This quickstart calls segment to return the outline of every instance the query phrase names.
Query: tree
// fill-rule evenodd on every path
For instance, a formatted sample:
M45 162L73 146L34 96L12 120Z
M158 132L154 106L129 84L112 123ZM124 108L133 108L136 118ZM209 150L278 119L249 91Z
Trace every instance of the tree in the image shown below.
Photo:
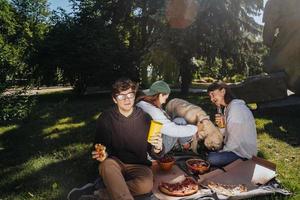
M171 54L176 58L180 66L180 74L182 82L181 87L183 93L187 93L194 73L196 69L191 60L194 58L204 61L209 68L213 69L216 64L220 61L220 67L217 74L214 74L217 71L210 71L216 78L231 76L236 73L243 73L250 70L245 70L252 66L257 66L261 65L261 58L256 57L258 53L255 52L258 46L262 46L261 42L256 39L261 32L261 26L256 23L252 16L259 14L263 7L263 0L225 0L221 1L217 0L198 0L199 6L198 14L194 23L189 27L185 29L173 29L166 26L160 35L161 37L160 44L163 44L164 48L170 50Z
M49 11L47 0L12 0L12 4L15 9L17 13L17 20L20 28L18 31L18 35L22 41L22 45L25 50L22 56L22 59L26 64L22 70L19 70L19 77L28 80L28 84L32 83L39 84L40 76L40 71L37 60L39 59L37 55L38 48L40 44L44 39L49 27L48 21Z
M79 94L83 93L88 85L96 85L104 87L109 86L115 78L122 76L127 76L137 81L140 81L140 64L143 56L149 46L148 40L155 26L154 20L150 18L150 15L155 13L157 8L162 5L160 1L135 1L131 0L121 1L104 1L88 0L84 1L72 0L74 11L71 16L61 12L52 16L52 26L44 42L40 45L39 54L40 61L39 66L43 66L43 71L46 69L53 72L59 67L62 71L65 79L71 83Z
M18 68L22 68L26 65L22 59L22 55L24 52L22 44L18 35L18 31L20 30L19 25L17 19L17 12L10 3L6 0L0 0L0 25L1 23L0 30L1 34L0 35L0 71L1 69L0 78L0 94L9 86L8 81L10 81L10 84L17 74Z
M0 78L0 122L13 120L16 119L21 119L26 117L30 111L33 104L32 98L23 95L27 90L23 90L17 93L9 95L3 93L7 88L17 83L16 79L22 79L27 77L25 75L28 70L30 56L32 52L28 41L29 41L28 34L24 34L28 29L29 21L21 16L21 12L16 8L12 2L5 0L0 0L0 71L1 69Z

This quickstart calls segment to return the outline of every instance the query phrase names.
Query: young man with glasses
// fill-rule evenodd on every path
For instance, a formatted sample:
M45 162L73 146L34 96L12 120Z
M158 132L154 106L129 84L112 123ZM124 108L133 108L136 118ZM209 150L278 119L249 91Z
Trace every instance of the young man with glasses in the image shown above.
M106 149L101 153L93 151L93 158L100 162L99 169L99 173L102 178L105 185L107 193L112 200L134 200L133 196L145 194L151 192L153 185L153 175L151 169L151 163L147 158L147 153L154 157L158 158L162 153L162 141L161 136L153 137L149 144L147 141L147 137L150 125L151 117L134 105L135 97L137 89L137 84L128 79L119 79L113 84L112 95L112 99L116 105L112 108L105 111L101 114L97 122L96 139L96 144L104 145Z

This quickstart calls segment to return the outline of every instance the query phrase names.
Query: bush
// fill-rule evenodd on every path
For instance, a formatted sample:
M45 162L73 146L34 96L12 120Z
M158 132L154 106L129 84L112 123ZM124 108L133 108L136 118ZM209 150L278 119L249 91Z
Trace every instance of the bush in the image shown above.
M35 104L36 100L34 96L31 96L26 94L26 90L21 90L21 91L10 93L12 94L2 94L0 97L0 123L24 119L29 116L31 110Z

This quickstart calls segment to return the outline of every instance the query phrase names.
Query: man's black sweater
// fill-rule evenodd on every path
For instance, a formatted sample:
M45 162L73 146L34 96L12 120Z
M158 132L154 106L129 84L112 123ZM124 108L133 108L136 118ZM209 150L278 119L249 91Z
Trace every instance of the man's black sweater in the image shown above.
M130 116L126 117L121 114L116 106L103 112L98 119L97 124L96 135L96 139L95 143L100 143L106 146L109 157L115 157L127 164L138 164L151 165L151 162L147 158L147 151L153 156L153 151L150 144L147 141L147 137L150 125L151 117L139 108L135 106L133 112Z

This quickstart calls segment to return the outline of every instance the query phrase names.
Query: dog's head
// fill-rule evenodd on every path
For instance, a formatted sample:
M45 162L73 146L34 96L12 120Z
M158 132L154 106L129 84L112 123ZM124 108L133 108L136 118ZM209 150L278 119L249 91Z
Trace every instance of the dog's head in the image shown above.
M204 126L203 134L204 136L204 143L206 147L210 150L218 150L222 148L223 142L223 136L218 128L209 120L206 120L203 122Z
M223 144L223 138L221 137L218 136L220 135L213 135L215 136L206 137L204 141L204 143L207 149L211 150L216 151L222 148Z

